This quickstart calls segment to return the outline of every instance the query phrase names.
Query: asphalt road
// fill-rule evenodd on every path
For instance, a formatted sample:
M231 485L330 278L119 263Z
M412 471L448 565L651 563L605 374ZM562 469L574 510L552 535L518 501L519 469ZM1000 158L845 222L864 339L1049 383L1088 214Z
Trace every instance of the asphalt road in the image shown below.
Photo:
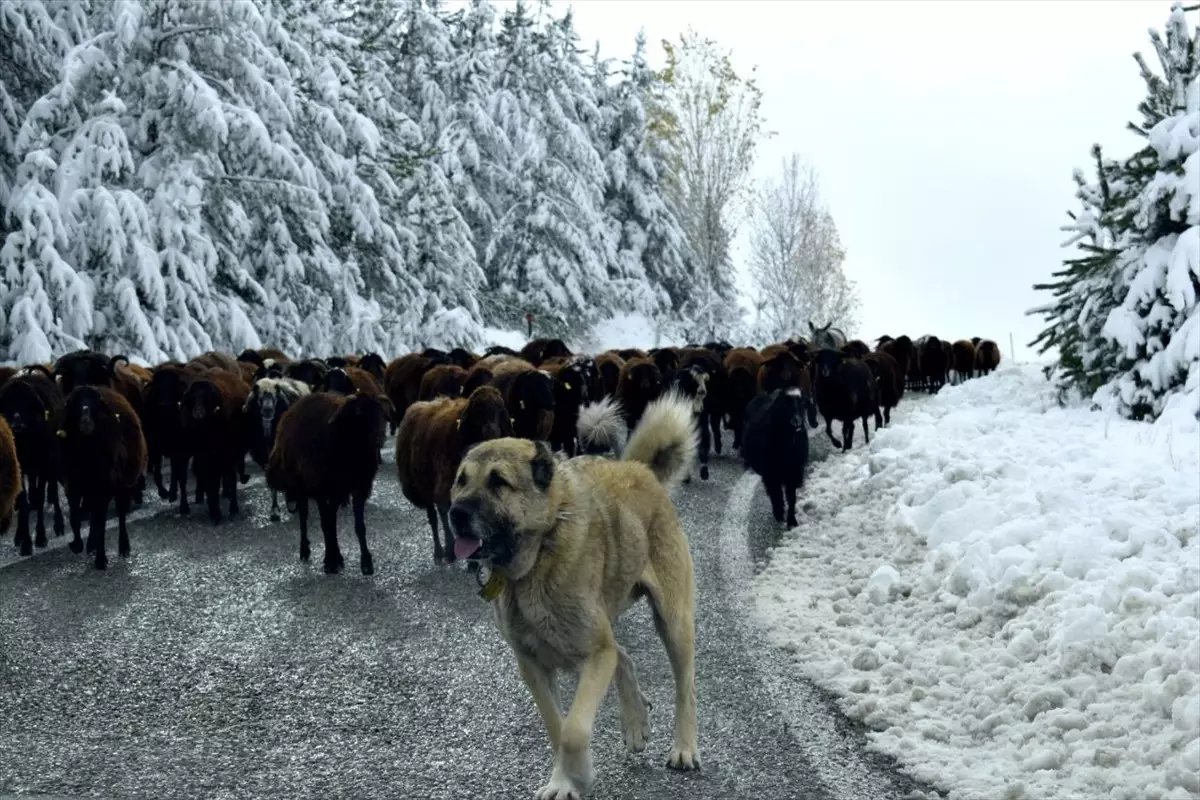
M15 557L10 536L0 542L0 795L148 798L529 798L548 776L552 757L540 722L471 574L433 564L426 518L401 497L388 451L366 518L377 574L363 578L348 512L343 512L339 530L347 571L334 577L322 574L319 529L308 566L298 561L298 530L294 521L268 522L269 498L257 474L243 491L243 517L214 529L199 513L185 520L153 498L130 528L133 553L100 572L64 547L69 534L28 560ZM609 800L771 798L874 800L922 796L920 789L880 756L865 752L863 734L840 716L829 699L800 679L748 620L745 583L779 533L760 485L727 455L714 459L712 480L682 486L676 501L693 546L698 587L697 672L702 772L680 775L663 766L671 740L673 692L669 667L644 603L632 609L617 629L652 704L650 745L637 757L624 752L613 689L597 717L593 745L598 781L590 797ZM813 436L816 458L829 453L823 436Z

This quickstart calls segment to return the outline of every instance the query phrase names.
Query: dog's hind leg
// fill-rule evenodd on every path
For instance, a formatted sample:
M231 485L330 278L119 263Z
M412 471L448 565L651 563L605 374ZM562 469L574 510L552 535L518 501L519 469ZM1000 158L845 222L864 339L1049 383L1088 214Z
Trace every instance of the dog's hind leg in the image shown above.
M640 752L644 750L649 736L649 704L640 690L634 666L626 651L617 645L618 659L615 679L619 702L624 744L630 752Z
M667 766L673 769L684 770L700 769L701 763L697 741L697 721L694 661L694 589L690 559L684 546L683 553L687 566L682 568L676 565L656 573L662 576L663 582L660 586L649 573L643 581L652 607L656 629L665 646L675 679L675 724L674 743L668 757ZM675 554L664 552L659 560L664 563Z

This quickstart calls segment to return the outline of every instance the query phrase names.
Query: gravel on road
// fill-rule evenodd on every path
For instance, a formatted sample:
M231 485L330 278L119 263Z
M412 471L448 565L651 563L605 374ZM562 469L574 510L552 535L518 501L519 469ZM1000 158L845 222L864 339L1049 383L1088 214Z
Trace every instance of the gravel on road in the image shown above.
M62 546L69 534L27 560L13 556L10 537L0 545L0 795L144 798L529 798L550 774L551 756L544 730L472 575L460 567L435 566L425 515L408 505L399 490L388 451L366 517L377 574L363 578L349 514L343 511L339 533L347 571L334 577L322 574L319 532L310 565L299 562L296 522L268 523L269 497L257 476L243 489L243 516L215 528L198 512L186 519L153 498L130 528L133 553L100 573ZM714 800L738 797L873 800L921 795L920 788L882 757L866 752L864 735L839 715L830 699L796 677L784 654L772 650L750 620L745 584L779 533L759 484L727 452L713 461L712 479L681 486L676 502L693 547L697 584L697 675L702 772L684 775L664 768L674 718L671 672L644 603L632 608L617 632L637 666L642 688L652 703L650 743L642 755L624 752L612 689L596 721L593 745L598 781L590 797L599 800ZM817 457L829 451L813 436ZM564 699L575 686L563 680Z

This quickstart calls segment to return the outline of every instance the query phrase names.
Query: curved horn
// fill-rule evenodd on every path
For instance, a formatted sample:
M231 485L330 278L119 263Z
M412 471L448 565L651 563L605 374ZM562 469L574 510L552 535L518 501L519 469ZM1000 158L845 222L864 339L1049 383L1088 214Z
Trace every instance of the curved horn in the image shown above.
M108 367L110 374L115 375L116 368L120 362L124 361L125 365L130 363L128 358L124 355L113 355L109 362Z

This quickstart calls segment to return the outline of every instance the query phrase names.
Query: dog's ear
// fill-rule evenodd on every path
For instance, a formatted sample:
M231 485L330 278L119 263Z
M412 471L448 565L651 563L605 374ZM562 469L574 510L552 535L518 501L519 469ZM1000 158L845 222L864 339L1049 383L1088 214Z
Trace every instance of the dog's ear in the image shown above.
M535 441L535 453L531 463L531 476L535 486L544 491L549 488L552 481L555 468L555 461L550 447L546 441Z

